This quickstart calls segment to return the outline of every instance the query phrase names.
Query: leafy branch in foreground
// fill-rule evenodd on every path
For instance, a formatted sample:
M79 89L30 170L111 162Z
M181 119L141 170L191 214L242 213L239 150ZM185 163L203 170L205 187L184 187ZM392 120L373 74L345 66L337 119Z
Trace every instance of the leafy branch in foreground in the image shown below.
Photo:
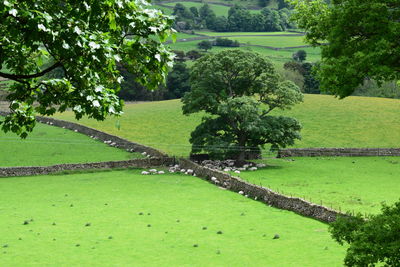
M117 115L122 113L122 103L116 95L123 79L117 68L116 63L121 62L127 70L135 74L136 80L150 88L154 88L165 79L168 67L172 64L173 55L161 44L171 33L172 17L163 15L160 11L146 8L147 1L112 0L90 1L63 1L59 0L31 1L6 0L0 2L0 76L14 81L9 94L11 114L0 123L4 131L12 131L25 138L35 125L34 114L49 115L71 108L78 119L85 115L98 120L103 120L108 115ZM61 69L63 77L52 78L51 72Z
M345 261L346 266L374 266L377 264L385 264L382 266L400 266L400 201L391 206L383 205L381 214L375 215L371 215L365 219L361 214L355 216L339 217L336 222L330 224L330 232L335 240L342 245L345 243L349 244Z

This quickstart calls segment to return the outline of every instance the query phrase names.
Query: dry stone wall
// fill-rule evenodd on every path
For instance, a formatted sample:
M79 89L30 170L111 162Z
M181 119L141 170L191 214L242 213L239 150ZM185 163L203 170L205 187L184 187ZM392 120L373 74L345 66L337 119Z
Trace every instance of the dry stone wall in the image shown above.
M37 175L42 175L61 172L63 171L76 170L101 169L128 168L147 168L155 166L173 165L175 162L175 158L162 157L164 158L135 159L124 161L119 161L97 162L93 163L71 164L63 164L50 166L40 167L10 167L0 168L0 177L30 176Z
M301 215L309 217L325 222L335 222L337 215L346 216L346 215L326 207L311 203L299 198L291 197L279 194L269 189L246 182L237 177L232 176L226 173L201 166L187 159L179 159L180 167L186 169L192 169L196 175L219 186L234 192L240 193L250 198L257 200L274 207L291 211Z
M350 156L348 157L357 156L400 156L400 148L292 148L290 149L283 149L278 151L278 157L309 157L330 156Z

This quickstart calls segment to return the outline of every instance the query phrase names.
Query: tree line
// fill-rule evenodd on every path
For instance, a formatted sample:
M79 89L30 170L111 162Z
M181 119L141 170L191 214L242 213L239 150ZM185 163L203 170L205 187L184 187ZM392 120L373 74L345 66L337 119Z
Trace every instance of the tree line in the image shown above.
M207 29L219 32L262 32L283 31L297 27L290 19L292 11L286 7L278 10L265 7L258 13L252 13L244 7L239 5L235 5L229 9L227 17L223 16L216 16L215 12L211 9L209 5L205 4L198 9L195 7L188 8L181 3L177 3L173 10L173 14L175 17L174 27L179 30L192 30Z

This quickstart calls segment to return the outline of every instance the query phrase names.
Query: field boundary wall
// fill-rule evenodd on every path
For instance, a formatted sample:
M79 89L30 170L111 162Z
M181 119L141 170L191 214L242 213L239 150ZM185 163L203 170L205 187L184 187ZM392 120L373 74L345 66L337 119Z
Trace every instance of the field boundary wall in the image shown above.
M362 156L400 156L400 148L293 148L289 149L281 149L278 153L278 157L310 157L331 156L344 157L349 156L347 157Z
M328 223L336 220L337 216L347 216L347 215L326 207L309 202L300 198L286 196L275 192L267 188L249 183L239 178L220 171L201 166L187 159L179 159L179 164L181 168L188 169L192 169L197 176L214 184L226 189L243 195L258 201L260 201L270 206L291 211L304 216L313 218L320 221Z
M124 168L147 168L157 166L166 166L171 165L175 163L175 158L162 157L164 158L133 159L132 160L120 161L97 162L91 163L65 164L62 164L49 166L21 167L6 167L0 168L0 177L5 178L5 177L26 176L43 175L62 172L64 171L81 170L105 169Z

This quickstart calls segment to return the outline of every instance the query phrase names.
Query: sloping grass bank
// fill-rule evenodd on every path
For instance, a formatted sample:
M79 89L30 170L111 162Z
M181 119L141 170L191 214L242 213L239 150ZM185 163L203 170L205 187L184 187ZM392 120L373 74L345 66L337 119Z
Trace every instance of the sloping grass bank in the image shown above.
M0 167L21 166L43 166L66 163L82 163L104 161L123 160L142 157L141 153L129 153L123 150L111 147L99 141L94 140L82 134L76 133L70 130L59 128L38 123L33 131L25 140L12 133L5 133L0 130L0 144L1 148L0 159Z
M400 124L399 120L400 110L400 100L363 97L349 97L342 100L326 95L306 95L304 103L295 106L292 110L283 112L278 110L273 114L280 114L295 117L303 124L302 134L303 140L296 142L295 147L398 147L400 138ZM103 122L85 119L80 120L79 123L120 136L129 140L151 146L166 152L172 155L187 156L190 151L189 137L191 132L200 122L202 114L183 116L181 110L181 103L179 99L170 101L150 102L135 104L127 104L124 110L125 114L120 118L110 118ZM71 111L54 116L57 118L75 121ZM114 126L118 119L121 126L120 130Z

